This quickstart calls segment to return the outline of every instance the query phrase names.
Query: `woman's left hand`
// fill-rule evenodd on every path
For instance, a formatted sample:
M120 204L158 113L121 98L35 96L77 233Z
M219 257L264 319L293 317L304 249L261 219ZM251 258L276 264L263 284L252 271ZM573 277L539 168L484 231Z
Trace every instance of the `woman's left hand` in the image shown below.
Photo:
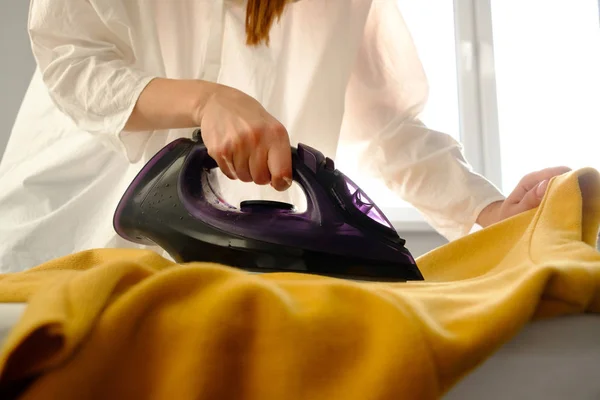
M527 174L519 183L510 195L503 201L492 203L481 212L478 218L477 223L484 228L488 226L523 212L530 210L539 206L545 194L550 179L571 171L569 167L559 167L549 168Z

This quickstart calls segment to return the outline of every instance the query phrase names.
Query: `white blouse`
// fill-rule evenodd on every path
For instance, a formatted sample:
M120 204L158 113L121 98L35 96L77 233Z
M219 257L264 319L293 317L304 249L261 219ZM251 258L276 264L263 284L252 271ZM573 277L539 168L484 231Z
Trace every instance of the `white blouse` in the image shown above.
M271 33L270 45L254 48L245 46L245 4L236 0L32 0L28 26L37 69L19 112L0 170L0 272L18 271L63 255L90 248L135 246L118 238L112 227L112 216L119 199L139 169L168 141L191 134L191 129L131 133L122 130L139 95L152 78L161 77L209 80L232 86L255 98L287 128L293 145L304 142L333 158L341 143L357 144L356 159L364 170L384 180L398 194L421 211L432 226L451 240L470 232L480 211L491 202L504 198L495 186L473 171L463 156L461 146L451 136L428 129L417 119L427 97L427 81L407 28L394 0L305 0L291 4ZM269 187L230 181L220 176L226 199L286 197L293 202L299 202L297 189L279 194Z

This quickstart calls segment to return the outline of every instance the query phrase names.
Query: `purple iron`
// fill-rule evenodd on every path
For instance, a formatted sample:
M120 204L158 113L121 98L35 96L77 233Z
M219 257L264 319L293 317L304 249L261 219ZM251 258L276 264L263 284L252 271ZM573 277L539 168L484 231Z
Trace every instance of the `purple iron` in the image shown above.
M292 147L293 179L300 185L307 197L307 210L297 213L293 205L279 202L257 200L241 202L239 209L223 202L208 181L208 172L217 167L196 131L193 139L179 139L167 145L144 166L125 193L117 207L113 221L116 232L126 240L143 245L158 245L169 253L174 260L181 263L197 261L214 262L254 272L297 272L360 280L381 281L424 280L422 275L409 251L404 247L405 243L382 212L357 185L334 167L334 162L315 149L299 144L297 148Z

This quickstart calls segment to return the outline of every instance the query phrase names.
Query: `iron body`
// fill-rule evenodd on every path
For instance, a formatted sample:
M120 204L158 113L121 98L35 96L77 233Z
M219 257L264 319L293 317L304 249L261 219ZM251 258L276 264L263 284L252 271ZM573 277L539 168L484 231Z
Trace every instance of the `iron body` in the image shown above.
M113 221L116 232L126 240L143 245L158 245L169 253L174 260L181 263L199 261L214 262L255 272L297 272L360 280L389 281L423 280L423 277L405 244L386 217L358 186L341 172L335 169L333 161L311 147L300 144L297 148L292 148L293 178L303 189L307 198L307 210L297 213L293 205L269 201L244 201L239 208L226 203L211 185L207 174L218 165L209 155L201 140L179 139L166 146L145 165L126 191L117 207Z

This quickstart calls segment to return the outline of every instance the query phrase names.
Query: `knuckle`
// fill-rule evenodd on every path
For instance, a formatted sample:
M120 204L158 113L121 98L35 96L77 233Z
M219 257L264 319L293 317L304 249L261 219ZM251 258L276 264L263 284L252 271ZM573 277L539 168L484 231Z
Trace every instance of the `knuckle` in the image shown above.
M237 135L232 138L232 139L228 141L227 146L231 153L234 153L244 148L244 137L241 135Z
M262 127L256 127L256 126L251 128L246 132L245 137L247 144L254 147L259 145L263 136L263 129L260 128Z
M218 145L213 147L212 150L209 150L209 155L220 159L225 158L230 154L229 148L226 143L222 143Z
M256 126L252 126L247 129L244 133L244 134L243 138L245 143L249 144L250 143L254 143L260 141L263 135L263 129L260 127Z
M289 136L288 135L286 128L281 123L277 122L271 126L271 132L278 138L285 137Z

